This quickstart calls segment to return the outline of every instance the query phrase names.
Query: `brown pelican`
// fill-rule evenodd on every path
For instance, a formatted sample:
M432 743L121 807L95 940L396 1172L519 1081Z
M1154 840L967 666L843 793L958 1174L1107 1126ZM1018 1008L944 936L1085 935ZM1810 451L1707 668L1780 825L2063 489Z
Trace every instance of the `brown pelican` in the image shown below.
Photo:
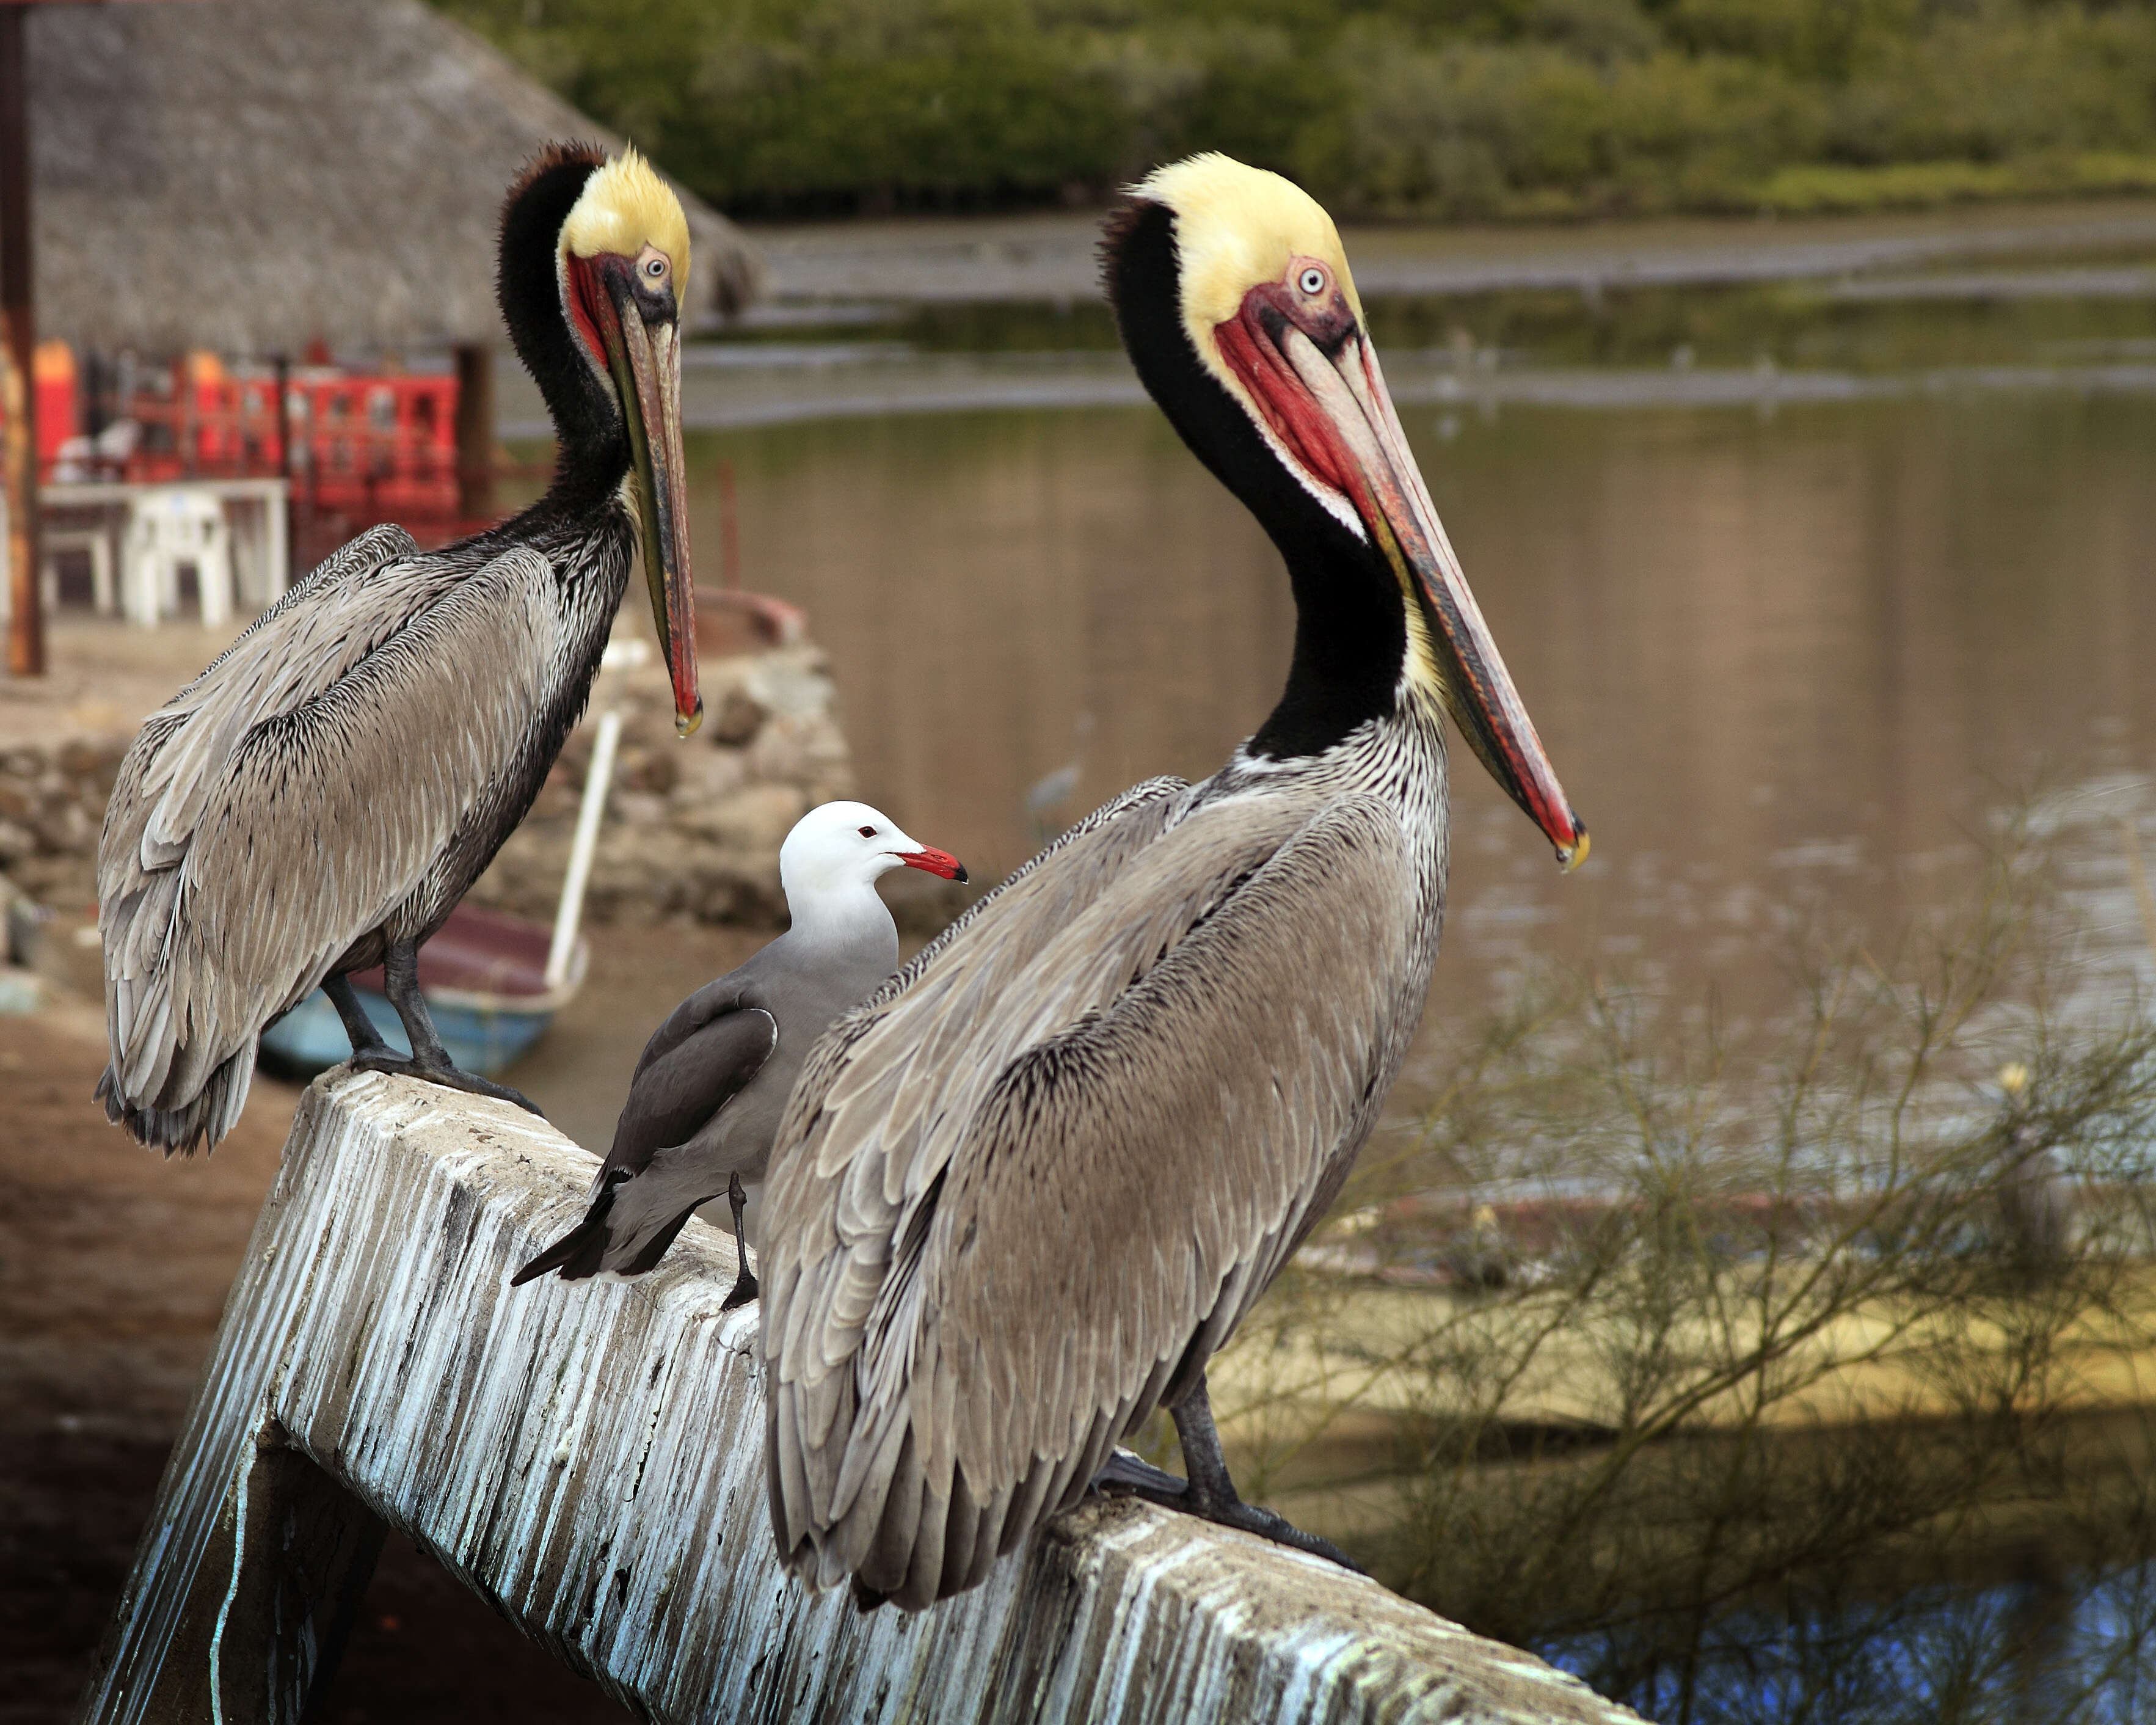
M1189 1481L1138 1472L1138 1489L1227 1524L1327 1550L1235 1495L1207 1404L1205 1367L1339 1189L1419 1020L1437 948L1447 852L1444 713L1571 866L1588 845L1468 590L1389 401L1334 224L1286 180L1209 155L1156 172L1108 223L1106 283L1137 371L1192 450L1255 512L1284 557L1300 615L1286 689L1260 729L1208 781L1146 783L1082 821L836 1024L810 1056L775 1143L762 1238L769 1496L780 1553L801 1577L917 1608L981 1582L997 1556L1087 1490L1119 1440L1158 1404L1173 1411Z
M906 866L964 882L968 873L954 857L910 839L887 816L858 801L824 803L798 820L781 847L780 875L792 919L790 929L737 968L684 999L652 1036L639 1060L610 1152L595 1179L586 1219L516 1274L513 1286L554 1270L570 1281L610 1270L633 1276L653 1269L697 1207L724 1194L729 1199L741 1269L722 1309L747 1302L758 1291L747 1257L743 1212L764 1181L773 1135L806 1054L839 1013L860 1002L898 965L897 930L873 882L886 872Z
M99 1089L110 1117L142 1142L171 1152L219 1140L240 1114L262 1027L321 986L339 1009L359 1065L524 1101L451 1065L417 988L416 955L530 807L588 693L626 583L639 530L653 609L685 735L700 716L682 483L677 325L689 275L689 232L678 199L634 151L611 160L587 146L554 146L535 161L506 198L498 292L512 341L545 395L560 439L557 473L545 496L518 516L477 536L424 555L400 527L375 527L334 553L145 724L121 765L100 838L99 886L110 1060ZM355 999L345 974L378 964L412 1042L409 1060L390 1051Z

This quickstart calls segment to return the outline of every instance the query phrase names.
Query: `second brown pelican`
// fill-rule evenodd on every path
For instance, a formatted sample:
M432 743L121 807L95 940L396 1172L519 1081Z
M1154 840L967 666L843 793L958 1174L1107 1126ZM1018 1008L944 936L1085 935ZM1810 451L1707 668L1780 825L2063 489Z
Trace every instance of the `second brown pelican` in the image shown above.
M588 696L640 539L654 613L685 735L700 717L680 428L678 320L689 277L689 231L679 200L640 157L563 145L542 154L509 194L503 215L498 291L512 342L547 398L560 443L554 482L531 509L478 536L424 554L400 527L372 528L325 561L144 725L122 762L100 838L98 876L110 1061L98 1090L111 1117L143 1142L172 1152L216 1142L239 1117L263 1026L322 986L339 1009L359 1065L525 1101L451 1065L417 987L416 955L529 809ZM379 963L414 1053L393 1054L369 1021L345 977Z
M1264 726L1208 781L1144 783L1081 823L834 1026L808 1060L774 1146L762 1255L770 1503L780 1553L798 1575L916 1608L980 1583L998 1556L1089 1488L1119 1440L1158 1404L1173 1410L1189 1479L1135 1478L1137 1489L1232 1526L1317 1546L1234 1492L1206 1400L1206 1366L1340 1189L1420 1019L1438 947L1448 840L1444 714L1570 866L1588 846L1454 558L1384 386L1337 232L1322 208L1286 180L1209 155L1156 172L1111 221L1104 256L1109 293L1138 374L1193 451L1255 512L1284 557L1299 611L1287 687Z

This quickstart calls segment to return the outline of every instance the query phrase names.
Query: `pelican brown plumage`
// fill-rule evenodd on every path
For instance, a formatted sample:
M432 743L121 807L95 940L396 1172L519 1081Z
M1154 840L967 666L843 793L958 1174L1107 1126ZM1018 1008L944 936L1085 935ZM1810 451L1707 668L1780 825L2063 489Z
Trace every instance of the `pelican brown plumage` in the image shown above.
M416 955L529 809L588 696L641 537L654 614L685 736L700 717L680 428L678 322L690 269L688 228L678 198L641 157L563 144L536 158L504 203L498 289L511 341L547 400L560 443L556 474L544 497L517 516L475 537L424 554L401 527L372 528L326 559L144 725L122 762L100 840L99 890L110 1060L98 1090L110 1117L146 1144L185 1152L228 1132L244 1102L261 1029L321 986L340 1009L358 1065L525 1100L450 1065L417 988ZM343 978L378 963L414 1050L409 1060L388 1050Z
M1286 689L1262 727L1204 783L1152 780L1098 810L974 908L830 1032L808 1060L773 1150L762 1253L769 1496L779 1552L798 1575L916 1609L981 1582L997 1556L1087 1491L1122 1437L1158 1404L1174 1413L1189 1481L1122 1469L1138 1490L1235 1526L1321 1548L1234 1493L1206 1404L1205 1367L1342 1186L1419 1022L1437 950L1447 854L1444 712L1570 867L1588 846L1462 577L1388 396L1333 223L1287 180L1209 155L1157 171L1110 220L1104 271L1126 345L1144 383L1191 449L1255 514L1284 557L1300 614Z

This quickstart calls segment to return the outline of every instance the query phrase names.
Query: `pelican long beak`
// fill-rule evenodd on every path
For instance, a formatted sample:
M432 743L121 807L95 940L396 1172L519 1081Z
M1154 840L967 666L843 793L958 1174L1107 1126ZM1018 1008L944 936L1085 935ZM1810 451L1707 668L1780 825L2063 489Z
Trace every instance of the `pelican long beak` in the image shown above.
M637 300L629 259L596 258L602 290L591 297L604 312L597 321L626 426L638 497L642 556L658 639L667 662L675 698L677 732L685 737L697 729L704 712L698 685L693 580L689 555L680 411L680 356L677 325L669 318L648 322Z
M1325 352L1263 293L1253 293L1241 315L1218 326L1220 351L1257 401L1276 438L1319 483L1343 494L1399 581L1407 604L1411 651L1426 648L1445 707L1489 773L1551 840L1561 867L1569 872L1589 854L1588 832L1569 804L1466 580L1412 454L1369 341L1357 321L1342 314L1342 331Z

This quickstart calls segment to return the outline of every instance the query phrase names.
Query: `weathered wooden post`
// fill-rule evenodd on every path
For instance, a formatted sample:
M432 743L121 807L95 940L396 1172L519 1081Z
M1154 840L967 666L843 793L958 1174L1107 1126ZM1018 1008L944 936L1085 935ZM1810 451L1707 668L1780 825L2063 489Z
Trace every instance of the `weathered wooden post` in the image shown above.
M5 490L8 603L8 670L15 676L42 676L46 665L39 564L35 399L32 367L34 345L26 30L28 8L23 0L8 0L0 5L0 409L4 409L4 434L0 437L0 490Z
M467 343L457 346L454 355L459 387L454 428L459 517L466 521L491 521L496 512L494 458L495 428L494 353L490 344Z
M720 1311L736 1265L721 1232L692 1222L660 1271L641 1281L506 1286L510 1270L580 1214L594 1159L528 1115L406 1080L331 1074L305 1099L99 1663L85 1716L99 1725L300 1720L327 1681L388 1522L411 1534L521 1629L654 1721L1430 1721L1614 1725L1636 1717L1521 1651L1486 1641L1322 1562L1132 1501L1089 1504L1045 1530L978 1589L916 1617L858 1612L844 1590L818 1597L782 1574L767 1527L756 1310Z

